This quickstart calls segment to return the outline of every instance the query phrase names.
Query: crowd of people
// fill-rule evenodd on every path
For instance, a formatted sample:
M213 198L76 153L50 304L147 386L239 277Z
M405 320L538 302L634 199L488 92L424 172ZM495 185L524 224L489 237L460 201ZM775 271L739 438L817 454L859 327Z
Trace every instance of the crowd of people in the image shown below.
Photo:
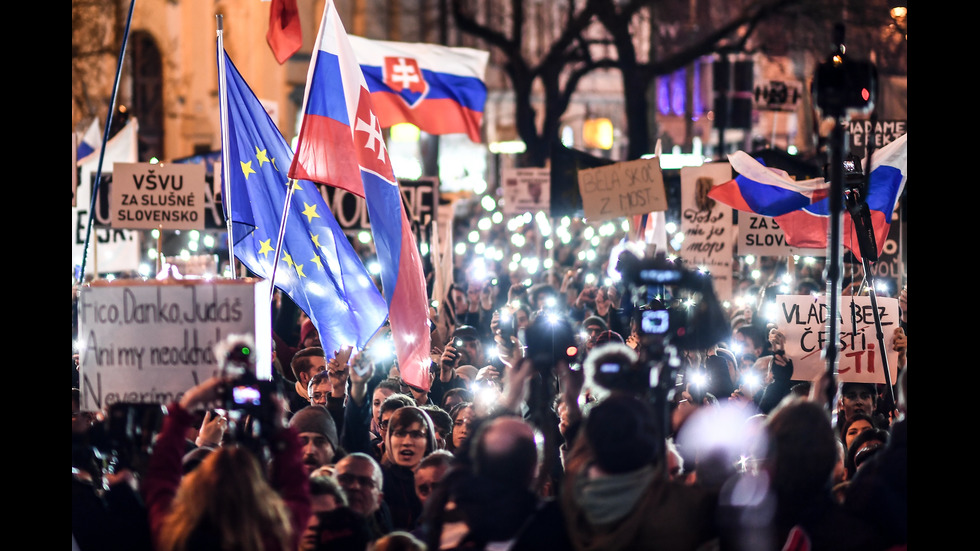
M782 333L764 322L757 305L725 305L725 334L710 345L683 349L659 336L653 343L639 321L644 310L671 312L683 297L670 293L637 302L626 283L585 277L608 267L577 262L572 255L535 274L495 266L478 276L462 262L445 294L432 309L431 387L421 388L401 378L396 360L353 349L323 350L314 325L283 296L275 312L274 388L263 395L264 409L244 412L223 409L220 395L233 382L219 377L202 382L165 408L151 438L108 447L95 442L100 415L79 410L79 391L73 387L73 549L231 550L438 549L710 550L901 549L907 547L907 289L900 293L902 323L893 340L901 358L894 386L839 382L829 373L815 381L795 380ZM569 346L558 351L531 341L542 329L566 336ZM762 297L766 287L742 286Z

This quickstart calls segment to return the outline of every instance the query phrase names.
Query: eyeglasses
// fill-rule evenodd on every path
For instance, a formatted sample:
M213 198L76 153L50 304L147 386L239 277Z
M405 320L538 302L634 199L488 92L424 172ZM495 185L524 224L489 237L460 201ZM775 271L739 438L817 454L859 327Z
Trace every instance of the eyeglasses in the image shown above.
M405 438L407 437L418 440L419 439L426 439L426 433L422 431L411 431L399 430L392 433L393 437L401 438Z
M362 487L372 489L376 487L375 481L372 477L355 475L346 473L337 475L337 480L341 485L346 486L354 484L355 482Z
M314 393L312 396L312 400L319 402L320 401L326 401L329 394L325 393Z

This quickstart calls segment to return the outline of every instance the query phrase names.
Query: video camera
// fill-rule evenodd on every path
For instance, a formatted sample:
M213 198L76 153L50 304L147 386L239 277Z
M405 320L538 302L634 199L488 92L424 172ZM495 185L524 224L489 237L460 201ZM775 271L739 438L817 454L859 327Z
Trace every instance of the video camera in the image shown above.
M83 434L73 434L73 464L85 468L93 468L97 466L109 473L116 473L128 469L142 473L147 463L154 438L160 431L166 411L163 405L158 404L119 402L108 407L104 419L95 423Z
M270 440L274 428L273 417L276 413L276 405L273 400L278 390L275 382L271 380L261 380L257 378L253 343L249 336L232 334L214 348L222 375L231 379L219 388L219 406L229 412L229 427L236 441L248 445L262 446Z

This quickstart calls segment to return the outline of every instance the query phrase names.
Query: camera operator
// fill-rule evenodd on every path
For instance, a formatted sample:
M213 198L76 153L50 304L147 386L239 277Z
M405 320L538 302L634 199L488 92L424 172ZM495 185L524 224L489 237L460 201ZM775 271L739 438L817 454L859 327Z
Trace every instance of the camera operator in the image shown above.
M273 456L269 480L264 476L268 469L248 448L238 445L226 445L210 453L197 468L182 479L182 459L184 448L184 436L194 420L191 411L219 404L231 379L214 377L187 391L178 402L170 404L143 481L143 493L149 514L151 530L156 549L215 548L256 548L284 550L297 548L311 511L308 479L303 468L300 442L296 430L284 427L285 408L281 396L262 395L262 401L271 401L275 410L269 420L273 426L269 445Z

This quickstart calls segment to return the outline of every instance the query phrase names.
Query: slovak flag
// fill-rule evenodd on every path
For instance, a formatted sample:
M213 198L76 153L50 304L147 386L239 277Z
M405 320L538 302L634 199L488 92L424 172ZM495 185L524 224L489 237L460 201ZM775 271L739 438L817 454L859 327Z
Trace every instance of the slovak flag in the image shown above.
M419 250L403 205L381 130L365 80L333 2L327 0L308 74L301 127L297 140L296 151L289 172L289 177L341 188L365 198L381 271L382 287L389 309L389 320L402 379L409 384L426 389L430 387L430 340L427 293Z
M888 234L892 217L907 181L907 133L883 147L873 152L870 173L864 199L868 205L878 253L881 254ZM822 248L827 246L829 223L829 199L825 199L798 210L776 217L776 221L783 230L788 244L795 247ZM861 256L857 232L849 213L845 210L843 217L843 243L859 260Z
M443 46L435 44L382 41L350 36L350 42L365 79L382 128L405 122L413 124L426 133L436 135L465 132L474 143L481 143L481 128L487 90L484 80L489 52L468 48Z
M796 181L786 171L766 166L744 151L738 151L729 156L729 162L737 175L734 179L714 187L709 191L708 196L735 209L772 217L782 215L805 207L826 197L830 185L822 178Z

